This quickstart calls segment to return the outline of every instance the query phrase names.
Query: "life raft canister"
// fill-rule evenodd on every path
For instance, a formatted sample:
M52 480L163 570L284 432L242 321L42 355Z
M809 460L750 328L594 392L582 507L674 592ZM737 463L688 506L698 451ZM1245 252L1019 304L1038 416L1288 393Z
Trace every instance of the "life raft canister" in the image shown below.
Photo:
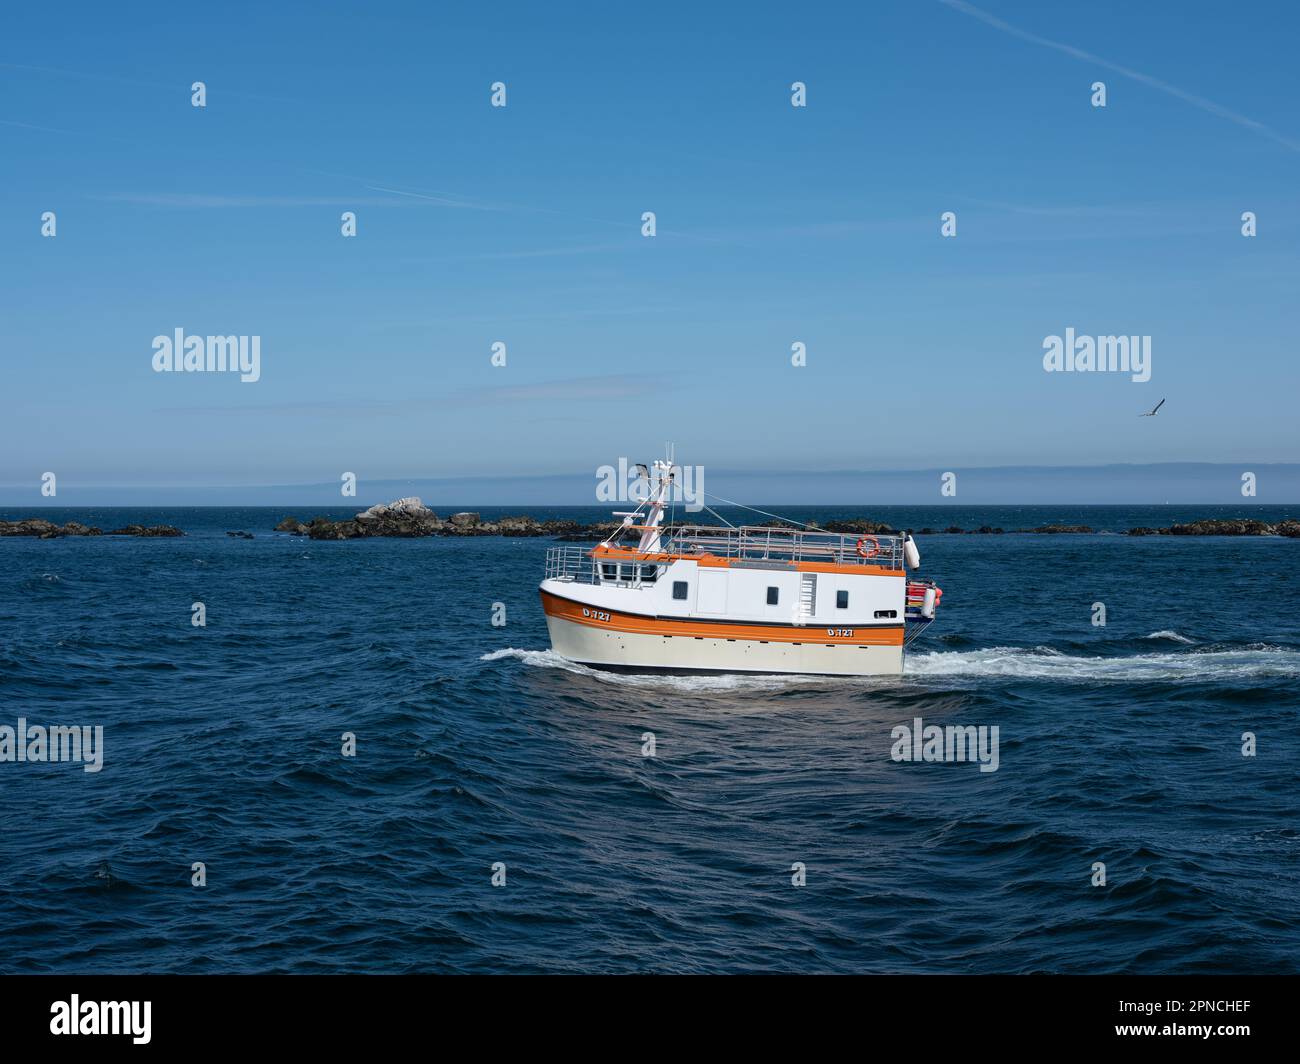
M856 551L862 558L872 558L877 556L880 552L879 541L874 535L864 535L858 539L856 546ZM867 542L870 542L871 546L868 550L866 547Z

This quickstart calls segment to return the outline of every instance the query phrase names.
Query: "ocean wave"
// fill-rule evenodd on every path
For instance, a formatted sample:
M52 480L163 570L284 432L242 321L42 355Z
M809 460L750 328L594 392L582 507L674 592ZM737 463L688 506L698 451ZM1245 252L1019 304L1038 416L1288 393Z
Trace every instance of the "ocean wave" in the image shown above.
M19 584L26 591L33 591L64 590L65 584L63 577L54 573L45 572L35 576L28 577Z
M1195 641L1173 630L1160 630L1149 634L1144 638L1154 640L1165 640L1182 644L1193 645Z
M1280 647L1257 646L1247 649L1221 649L1187 652L1168 652L1118 656L1086 657L1043 652L1041 648L996 647L964 652L936 652L907 656L904 676L920 678L937 677L979 677L1099 682L1211 682L1300 677L1300 652Z

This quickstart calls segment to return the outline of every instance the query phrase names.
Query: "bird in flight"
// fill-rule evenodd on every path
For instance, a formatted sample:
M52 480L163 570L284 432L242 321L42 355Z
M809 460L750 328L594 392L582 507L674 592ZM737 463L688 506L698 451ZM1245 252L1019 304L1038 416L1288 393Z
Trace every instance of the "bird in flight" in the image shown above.
M1166 400L1163 397L1158 404L1149 412L1137 415L1143 417L1150 417L1155 416L1158 411L1164 404Z

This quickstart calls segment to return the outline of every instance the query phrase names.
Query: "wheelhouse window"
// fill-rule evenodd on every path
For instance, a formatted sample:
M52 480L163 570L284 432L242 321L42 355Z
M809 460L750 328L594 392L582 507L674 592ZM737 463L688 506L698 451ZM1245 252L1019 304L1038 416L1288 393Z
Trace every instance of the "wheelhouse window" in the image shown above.
M779 597L779 587L769 586L766 591L766 599L767 605L772 606L778 605Z
M849 592L846 590L838 590L836 593L836 607L840 609L847 609L849 604Z
M601 564L601 574L603 580L611 582L616 581L618 572L618 564L605 562Z
M686 600L688 596L688 583L685 581L673 581L673 598L676 600Z
M652 565L643 565L641 568L641 574L640 578L643 583L652 583L656 581L659 574L659 570L658 566Z

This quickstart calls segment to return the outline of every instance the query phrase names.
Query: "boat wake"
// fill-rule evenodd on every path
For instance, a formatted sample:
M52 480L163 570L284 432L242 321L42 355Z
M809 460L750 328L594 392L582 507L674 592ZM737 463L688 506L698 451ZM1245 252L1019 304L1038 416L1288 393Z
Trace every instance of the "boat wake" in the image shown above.
M1238 649L1211 649L1094 657L1066 655L1050 648L995 647L963 652L935 652L909 655L905 662L905 678L979 677L1077 682L1217 682L1300 677L1300 650L1257 645Z
M1233 682L1300 677L1300 651L1258 644L1245 648L1163 652L1120 656L1084 656L1064 654L1050 647L994 647L969 651L915 653L907 655L903 677L820 677L793 675L730 674L679 676L659 674L612 673L569 661L551 650L502 649L482 655L480 661L518 660L531 667L559 669L621 686L673 687L692 691L787 690L793 685L804 687L855 685L877 687L911 681L942 680L956 678L1120 683L1147 682L1194 683Z
M676 675L668 673L629 673L595 669L566 659L552 650L530 650L506 648L482 655L479 660L487 662L513 659L534 667L559 669L623 687L639 687L668 688L684 691L717 691L784 692L796 687L802 689L849 684L879 686L883 683L898 682L898 677L842 677L799 674L757 674L733 673Z

